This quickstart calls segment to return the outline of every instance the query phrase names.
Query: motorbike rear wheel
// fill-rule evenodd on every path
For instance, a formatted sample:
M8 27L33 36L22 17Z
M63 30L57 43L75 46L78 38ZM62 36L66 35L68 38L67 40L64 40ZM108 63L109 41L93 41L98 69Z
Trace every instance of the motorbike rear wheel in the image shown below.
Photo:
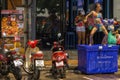
M40 76L40 70L36 69L33 75L34 80L39 80Z
M58 77L57 73L57 69L53 68L55 69L52 69L52 75L54 78L55 79L59 78Z
M59 68L58 70L60 77L61 78L65 78L66 76L66 69L65 71L64 67Z
M40 76L40 70L36 69L33 74L29 74L28 79L29 80L39 80Z
M57 79L58 77L62 78L66 78L66 66L65 66L58 68L56 67L55 62L54 60L52 63L52 67L51 71L54 78Z
M8 67L7 63L6 62L2 62L0 65L0 73L3 75L8 75L9 74Z
M20 68L17 67L16 66L12 72L16 80L22 80L22 73Z
M58 78L57 72L58 74L57 69L55 65L55 62L53 60L52 65L51 72L53 77L56 79Z
M25 64L26 65L25 63L23 66L23 70L28 74L33 74L34 73L32 69L33 65L31 64L32 65L28 67L30 68L26 68Z

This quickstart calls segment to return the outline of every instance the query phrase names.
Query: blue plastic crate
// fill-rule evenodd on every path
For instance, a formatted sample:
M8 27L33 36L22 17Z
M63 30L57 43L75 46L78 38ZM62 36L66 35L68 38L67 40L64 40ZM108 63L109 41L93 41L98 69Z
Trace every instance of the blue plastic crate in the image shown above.
M102 46L100 45L94 45L90 46L86 45L79 45L78 48L78 70L80 70L80 71L85 73L88 74L104 73L113 73L118 71L118 46L114 45L115 46L111 45Z

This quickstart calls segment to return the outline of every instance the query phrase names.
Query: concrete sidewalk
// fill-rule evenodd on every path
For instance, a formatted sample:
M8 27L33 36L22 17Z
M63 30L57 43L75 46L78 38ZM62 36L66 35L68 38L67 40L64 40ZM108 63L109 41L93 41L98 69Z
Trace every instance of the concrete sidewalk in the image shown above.
M73 67L77 67L78 65L78 60L68 60L69 66ZM46 67L50 67L52 65L51 60L47 60L49 61L45 61L45 65ZM119 56L118 65L120 68L120 58Z
M78 60L68 60L69 67L70 66L77 66L78 64ZM46 67L50 67L52 65L51 61L52 62L50 59L49 61L45 61L45 65Z

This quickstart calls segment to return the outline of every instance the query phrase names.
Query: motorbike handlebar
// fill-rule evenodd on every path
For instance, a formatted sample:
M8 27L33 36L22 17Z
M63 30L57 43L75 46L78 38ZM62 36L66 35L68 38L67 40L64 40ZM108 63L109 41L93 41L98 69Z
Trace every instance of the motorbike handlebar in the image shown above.
M60 42L59 43L63 42L65 40L63 39L58 41Z
M36 40L40 42L42 40L40 39Z

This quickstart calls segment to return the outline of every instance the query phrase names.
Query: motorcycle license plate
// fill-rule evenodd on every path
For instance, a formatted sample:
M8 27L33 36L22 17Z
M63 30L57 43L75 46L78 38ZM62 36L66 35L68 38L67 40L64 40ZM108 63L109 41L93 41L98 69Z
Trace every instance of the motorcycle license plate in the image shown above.
M22 61L19 59L15 60L14 59L14 64L16 67L21 66L23 65Z
M56 62L56 67L64 66L64 65L63 61L59 61L61 62Z
M44 65L44 60L35 60L35 66L38 67L43 67Z

